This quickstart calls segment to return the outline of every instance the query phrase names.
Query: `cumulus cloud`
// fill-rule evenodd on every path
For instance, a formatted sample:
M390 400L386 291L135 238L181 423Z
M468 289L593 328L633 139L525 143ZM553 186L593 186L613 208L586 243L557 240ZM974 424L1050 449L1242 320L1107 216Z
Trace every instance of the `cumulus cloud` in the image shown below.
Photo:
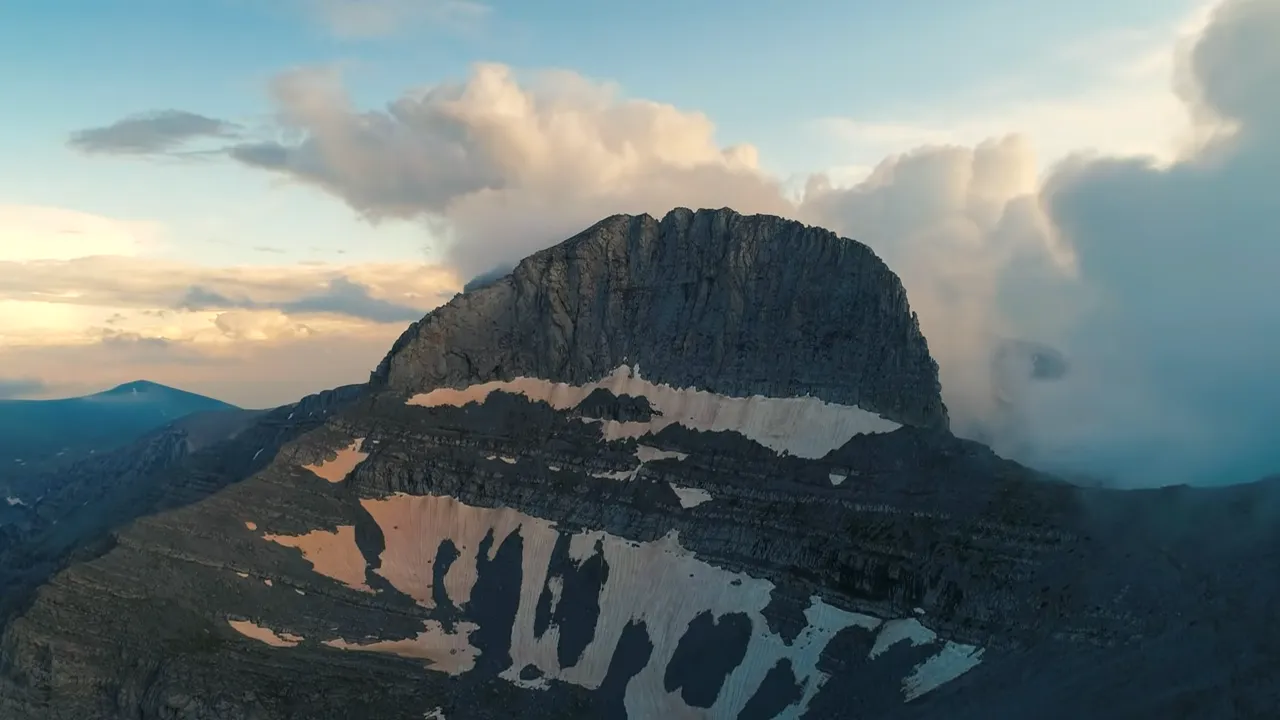
M1011 136L973 147L927 147L884 160L865 181L849 188L834 188L820 176L812 179L796 212L803 219L868 243L901 277L939 366L955 432L990 442L1003 452L1023 444L1018 424L1008 422L1006 405L992 379L996 353L1010 339L1028 332L1039 338L1051 337L1066 320L1060 300L1048 292L1055 284L1069 282L1075 271L1075 256L1057 235L1036 196L1038 185L1036 156L1023 137ZM1019 313L1035 318L1035 327L1025 327L1006 311L1001 296L1001 284L1015 266L1017 275L1033 291L1020 299Z
M932 144L885 159L862 181L846 188L815 175L796 199L760 167L754 147L721 147L707 117L670 106L622 97L615 88L566 73L545 73L520 82L510 68L479 64L465 82L415 90L377 111L356 108L335 73L306 70L282 74L271 87L281 126L301 141L240 143L227 150L236 161L309 184L340 199L369 220L418 219L449 242L444 255L462 278L507 265L614 212L661 214L674 206L721 207L788 215L869 243L902 277L942 370L944 392L958 433L987 440L1000 452L1052 469L1129 485L1243 480L1280 467L1280 455L1266 433L1278 426L1280 307L1270 286L1280 267L1280 226L1268 188L1280 165L1280 79L1280 4L1273 0L1227 0L1208 21L1186 55L1179 84L1185 106L1166 110L1194 118L1201 145L1161 157L1074 156L1045 177L1027 138L1009 135L967 145Z
M160 110L128 117L106 126L84 129L73 133L68 140L70 147L89 154L146 155L171 153L193 140L203 138L228 139L238 135L241 128L234 123L180 110Z
M1044 461L1071 467L1101 456L1116 475L1241 480L1280 468L1280 448L1275 433L1280 424L1280 297L1275 279L1280 271L1280 218L1273 189L1280 162L1280 96L1271 90L1280 86L1280 3L1273 0L1230 0L1219 6L1187 56L1181 86L1195 116L1216 133L1196 152L1165 168L1141 158L1096 158L1067 163L1047 182L1042 196L1054 222L1078 255L1083 291L1091 295L1094 305L1065 337L1065 349L1089 373L1044 402L1040 414L1053 413L1052 434L1042 442Z
M355 109L335 72L303 69L278 77L271 88L282 125L305 136L301 144L255 143L233 147L231 156L246 164L287 175L331 192L369 219L424 219L449 238L449 258L462 274L473 275L492 268L496 259L519 259L613 212L664 212L675 206L733 206L741 211L787 213L790 209L777 181L761 172L753 146L720 147L714 139L714 126L707 117L659 103L621 98L616 89L563 72L543 73L523 87L509 68L489 63L476 66L466 83L440 85L406 95L379 111Z

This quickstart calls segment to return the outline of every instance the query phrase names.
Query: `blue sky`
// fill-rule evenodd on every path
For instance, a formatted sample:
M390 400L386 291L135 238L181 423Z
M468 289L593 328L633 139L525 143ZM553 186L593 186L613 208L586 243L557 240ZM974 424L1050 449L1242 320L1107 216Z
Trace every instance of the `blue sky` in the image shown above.
M448 298L471 275L513 262L606 214L711 205L787 215L866 241L901 274L939 362L956 427L1022 458L1110 458L1081 469L1099 476L1142 465L1124 447L1199 447L1196 456L1171 455L1176 466L1217 462L1213 447L1248 446L1254 434L1232 425L1206 388L1182 391L1198 367L1158 368L1169 342L1224 343L1222 326L1152 334L1173 322L1158 309L1187 303L1178 293L1209 228L1232 228L1212 241L1227 246L1274 221L1248 184L1273 161L1275 117L1263 99L1277 83L1268 37L1280 0L1085 0L1073 3L996 0L619 2L476 0L48 0L10 4L0 25L0 81L6 107L0 158L0 385L64 396L144 377L251 405L271 404L363 377L408 321ZM993 403L992 347L1008 336L1052 344L1073 359L1074 375L1052 387L1030 386L1015 418ZM1173 236L1185 251L1145 263L1150 233ZM1252 279L1216 296L1246 298L1263 291ZM184 127L172 148L156 132ZM1251 368L1231 364L1230 376L1243 383ZM1275 321L1264 313L1232 328Z
M805 143L794 136L805 120L829 116L889 119L936 107L955 108L1031 92L1050 97L1076 92L1095 79L1095 67L1061 58L1062 49L1119 31L1159 28L1183 17L1196 5L1186 0L1163 2L1090 0L1074 3L1047 3L1016 0L865 2L830 0L608 3L580 1L494 2L491 19L471 31L417 25L393 35L358 38L335 37L302 0L260 4L237 0L124 0L120 2L49 0L10 9L0 33L0 80L25 111L17 121L50 143L69 128L163 104L243 119L263 112L261 86L270 76L289 66L337 62L352 63L358 102L379 105L408 87L463 75L471 62L487 59L520 68L559 67L618 83L630 94L702 110L716 119L725 143L778 141L767 152L782 171L810 171L812 158L785 145Z
M119 217L160 219L184 236L182 252L215 262L273 260L243 248L289 245L301 256L332 259L338 248L371 259L430 255L420 227L382 227L373 243L349 243L368 229L338 206L216 162L198 174L170 164L81 157L64 145L68 133L144 110L176 108L253 124L270 116L265 87L271 77L289 67L337 63L345 68L352 97L362 107L380 107L410 88L464 77L475 61L496 61L520 70L563 68L620 86L623 93L706 113L716 124L718 140L727 145L748 141L758 147L764 167L785 177L841 165L864 166L899 148L884 142L843 149L809 125L818 118L838 117L887 122L976 114L1003 103L1072 96L1099 82L1100 63L1064 55L1064 50L1128 31L1159 33L1186 14L1192 3L1091 0L1077 3L1030 3L1013 0L876 2L798 1L596 3L583 1L494 2L484 21L467 25L408 22L401 32L352 37L333 33L313 0L262 3L243 0L128 0L106 3L89 0L49 0L18 4L0 27L0 81L11 106L0 151L9 160L0 171L0 192L8 202L62 206Z

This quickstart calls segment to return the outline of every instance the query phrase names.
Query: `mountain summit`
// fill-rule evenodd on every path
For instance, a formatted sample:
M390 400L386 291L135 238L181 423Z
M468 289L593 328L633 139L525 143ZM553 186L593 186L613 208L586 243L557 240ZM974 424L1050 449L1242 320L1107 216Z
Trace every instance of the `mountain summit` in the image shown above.
M419 391L528 376L577 385L596 380L624 364L639 365L652 382L736 396L792 397L811 396L833 403L862 407L906 425L947 426L937 371L899 278L868 248L822 229L771 216L744 216L728 209L694 211L680 207L659 220L647 215L609 217L561 244L527 257L508 276L457 298L409 328L374 374L374 383L402 391Z
M105 452L121 447L150 431L194 413L237 409L232 405L210 398L148 381L134 381L94 394L78 397L43 400L0 400L0 481L5 480L5 472L20 467L32 467L53 462L60 464L91 454Z
M408 328L364 387L336 390L263 415L252 426L140 481L162 494L143 518L121 513L112 541L89 544L31 596L0 639L0 716L20 718L168 718L727 719L1251 718L1271 716L1280 698L1276 482L1229 488L1125 492L1080 488L1035 473L949 433L936 370L898 279L865 245L779 218L679 208L663 218L617 215L519 263L513 271L462 294Z

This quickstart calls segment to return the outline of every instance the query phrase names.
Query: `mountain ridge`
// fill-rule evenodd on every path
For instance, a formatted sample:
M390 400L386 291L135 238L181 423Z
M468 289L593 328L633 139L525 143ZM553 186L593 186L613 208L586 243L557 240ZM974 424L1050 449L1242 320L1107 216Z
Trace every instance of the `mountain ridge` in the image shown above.
M119 448L149 432L190 414L211 411L239 410L234 405L194 393L148 381L133 381L96 393L68 398L0 400L0 481L4 480L6 472L18 472L45 465L56 466L84 456Z

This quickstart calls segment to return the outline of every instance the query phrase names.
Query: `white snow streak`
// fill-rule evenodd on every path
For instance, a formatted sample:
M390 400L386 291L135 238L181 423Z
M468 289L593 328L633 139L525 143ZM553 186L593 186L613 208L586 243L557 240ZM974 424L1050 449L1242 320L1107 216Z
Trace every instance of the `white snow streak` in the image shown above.
M682 508L686 509L695 507L713 499L710 493L703 489L679 486L674 483L669 483L669 485L679 498Z
M228 624L235 630L245 636L273 647L292 647L298 645L305 639L301 636L289 633L277 633L270 629L248 621L228 619Z
M544 401L560 411L574 408L594 390L604 388L615 394L645 397L659 414L644 422L602 421L607 439L638 437L676 423L695 430L714 431L735 431L776 451L808 458L822 457L858 434L889 432L898 428L899 424L857 407L832 404L813 397L770 398L758 395L750 397L728 397L693 388L676 388L644 381L637 370L624 364L598 382L575 386L534 378L517 378L511 381L495 381L461 389L441 388L411 397L407 404L428 407L461 406L471 402L483 402L490 393L500 391L524 395L534 401Z
M334 460L321 462L316 464L303 466L303 468L326 480L331 483L339 483L346 479L359 463L367 458L370 454L359 451L364 438L357 438L346 448L338 451L337 456Z

